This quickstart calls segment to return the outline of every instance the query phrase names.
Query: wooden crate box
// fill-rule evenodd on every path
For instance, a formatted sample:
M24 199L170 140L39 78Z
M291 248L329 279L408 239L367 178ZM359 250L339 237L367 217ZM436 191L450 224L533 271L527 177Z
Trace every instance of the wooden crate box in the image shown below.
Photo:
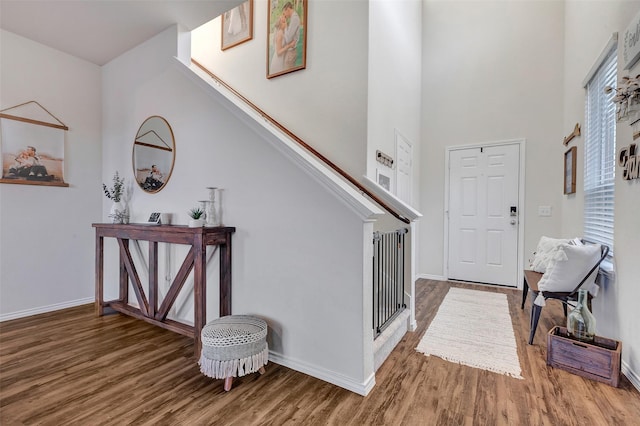
M547 338L547 365L567 371L580 376L605 383L615 387L619 384L621 360L621 342L602 337L596 336L594 342L588 343L569 338L565 327L556 326L549 331Z

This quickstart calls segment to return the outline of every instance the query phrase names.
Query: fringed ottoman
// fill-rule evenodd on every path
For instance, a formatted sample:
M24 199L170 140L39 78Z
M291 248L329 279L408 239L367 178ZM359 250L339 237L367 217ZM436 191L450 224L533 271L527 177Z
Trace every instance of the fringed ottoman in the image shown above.
M264 366L268 363L267 325L264 320L252 316L242 315L230 315L211 321L201 331L202 348L199 363L201 372L206 376L216 379L225 379L224 386L225 391L230 391L234 377L240 377L250 373L257 372L264 374Z

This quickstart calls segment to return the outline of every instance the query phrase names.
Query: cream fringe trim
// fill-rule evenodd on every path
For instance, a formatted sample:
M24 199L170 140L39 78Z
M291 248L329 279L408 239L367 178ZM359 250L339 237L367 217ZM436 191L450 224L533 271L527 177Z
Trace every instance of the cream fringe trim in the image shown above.
M225 361L214 360L206 358L202 354L199 360L200 370L206 376L216 379L223 379L229 377L240 377L257 371L262 367L267 365L269 352L267 344L264 350L257 354L240 359Z

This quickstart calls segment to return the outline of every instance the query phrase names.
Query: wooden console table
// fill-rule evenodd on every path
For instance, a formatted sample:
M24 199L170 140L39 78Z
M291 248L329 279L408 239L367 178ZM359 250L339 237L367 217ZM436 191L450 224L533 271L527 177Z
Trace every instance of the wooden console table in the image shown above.
M173 225L111 224L96 223L92 225L96 230L95 289L95 311L97 316L103 316L106 307L150 323L194 338L195 357L199 358L201 346L201 331L206 322L206 246L219 246L220 272L219 294L220 316L231 315L231 237L235 231L235 227L208 227L190 228L186 226ZM164 299L158 308L158 245L160 243L182 244L191 246ZM117 300L103 301L104 271L104 237L116 238L119 246L120 259L119 286L119 296ZM192 269L194 270L194 326L168 319L167 316ZM143 240L149 242L149 273L148 300L144 291L129 250L129 240ZM129 280L131 280L139 308L128 305L128 296Z

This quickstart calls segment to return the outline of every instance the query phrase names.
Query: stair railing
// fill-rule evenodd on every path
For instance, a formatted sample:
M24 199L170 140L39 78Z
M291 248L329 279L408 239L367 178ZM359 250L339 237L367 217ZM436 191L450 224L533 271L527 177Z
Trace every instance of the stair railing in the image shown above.
M398 220L408 224L411 221L399 213L366 188L350 175L322 154L300 138L245 97L201 64L196 60L192 58L192 63L202 70L219 84L235 95L251 108L259 114L267 121L320 160L363 193L383 208Z
M373 321L374 337L378 337L382 332L407 306L404 302L405 252L405 235L409 230L405 228L390 232L374 232L373 237L374 252L373 259Z

